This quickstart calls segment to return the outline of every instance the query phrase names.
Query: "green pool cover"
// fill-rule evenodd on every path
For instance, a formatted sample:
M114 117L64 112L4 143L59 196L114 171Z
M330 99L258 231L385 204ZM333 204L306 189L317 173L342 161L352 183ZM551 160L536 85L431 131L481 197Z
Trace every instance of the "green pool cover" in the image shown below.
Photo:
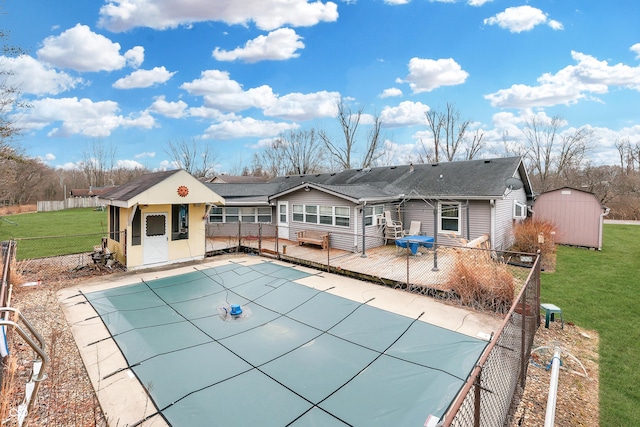
M211 426L323 426L423 426L429 415L441 417L452 402L486 345L484 341L311 288L293 282L310 275L293 267L264 262L254 265L233 264L194 271L190 273L86 294L88 300L101 318L122 352L130 368L144 385L160 413L169 424L176 427Z

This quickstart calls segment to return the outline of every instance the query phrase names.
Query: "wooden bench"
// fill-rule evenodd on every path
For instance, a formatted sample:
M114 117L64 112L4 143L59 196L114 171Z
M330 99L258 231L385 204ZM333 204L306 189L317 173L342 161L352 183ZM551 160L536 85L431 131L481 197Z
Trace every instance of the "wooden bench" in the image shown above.
M322 247L322 249L327 249L329 245L329 237L328 233L312 230L306 230L297 232L297 240L301 246L304 243L318 245Z

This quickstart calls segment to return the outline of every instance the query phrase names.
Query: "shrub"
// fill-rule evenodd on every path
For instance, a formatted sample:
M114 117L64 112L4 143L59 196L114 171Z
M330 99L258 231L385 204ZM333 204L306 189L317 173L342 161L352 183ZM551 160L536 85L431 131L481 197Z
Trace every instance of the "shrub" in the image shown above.
M457 249L455 253L454 267L449 274L447 284L460 300L463 305L498 312L507 312L512 305L515 295L515 280L507 265L493 258L490 251L486 250Z
M518 252L535 253L539 250L544 254L555 253L555 241L556 227L551 221L543 220L533 218L529 218L524 221L520 222L514 226L513 232L514 236L514 243L511 250Z

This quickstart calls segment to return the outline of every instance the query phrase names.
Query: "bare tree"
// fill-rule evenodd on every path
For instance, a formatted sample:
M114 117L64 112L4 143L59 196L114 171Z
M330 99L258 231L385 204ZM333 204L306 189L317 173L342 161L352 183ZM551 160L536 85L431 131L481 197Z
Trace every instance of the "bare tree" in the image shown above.
M117 148L113 142L106 143L101 139L94 139L91 143L83 152L83 159L80 163L80 169L84 172L89 186L94 186L101 187L109 184L113 184L111 174L115 166L115 160Z
M324 131L320 131L319 134L330 154L332 162L336 162L339 169L350 169L353 167L352 160L355 150L356 140L356 134L363 111L363 106L354 112L351 109L342 98L337 102L338 113L337 117L344 137L344 144L339 144L332 142L328 135Z
M361 168L367 168L372 166L381 158L384 153L382 149L383 143L381 136L381 127L382 123L379 116L375 115L374 121L368 134L365 155L361 164Z
M425 113L428 128L432 135L431 146L421 140L422 153L419 154L424 160L438 162L442 160L453 161L462 157L466 160L470 160L477 156L484 146L483 139L484 133L477 129L469 141L467 133L468 128L471 123L469 119L462 120L459 111L453 103L447 103L444 111L440 111L431 109Z
M525 157L529 168L539 187L539 191L546 191L557 185L559 179L566 175L572 168L580 168L584 161L585 155L589 151L592 137L592 131L585 127L580 128L565 134L559 133L564 121L559 116L555 116L547 120L538 116L532 115L526 119L525 127L523 129L526 145Z
M259 154L254 157L254 165L253 169L263 171L270 176L274 176L292 174L301 174L316 173L322 171L324 162L325 153L323 149L322 141L314 129L306 130L290 131L282 134L271 143L270 147L266 148Z
M179 168L185 170L195 177L200 178L211 176L214 172L214 168L217 155L207 143L199 143L194 138L190 142L183 139L173 142L169 142L166 152L174 164Z

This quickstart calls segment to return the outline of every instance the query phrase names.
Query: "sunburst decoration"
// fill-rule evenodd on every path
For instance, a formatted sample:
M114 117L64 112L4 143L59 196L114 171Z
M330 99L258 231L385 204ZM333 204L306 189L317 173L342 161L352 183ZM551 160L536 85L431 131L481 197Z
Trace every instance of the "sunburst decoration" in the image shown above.
M188 195L189 191L188 187L182 185L180 186L179 186L177 190L177 194L181 197L185 197Z

